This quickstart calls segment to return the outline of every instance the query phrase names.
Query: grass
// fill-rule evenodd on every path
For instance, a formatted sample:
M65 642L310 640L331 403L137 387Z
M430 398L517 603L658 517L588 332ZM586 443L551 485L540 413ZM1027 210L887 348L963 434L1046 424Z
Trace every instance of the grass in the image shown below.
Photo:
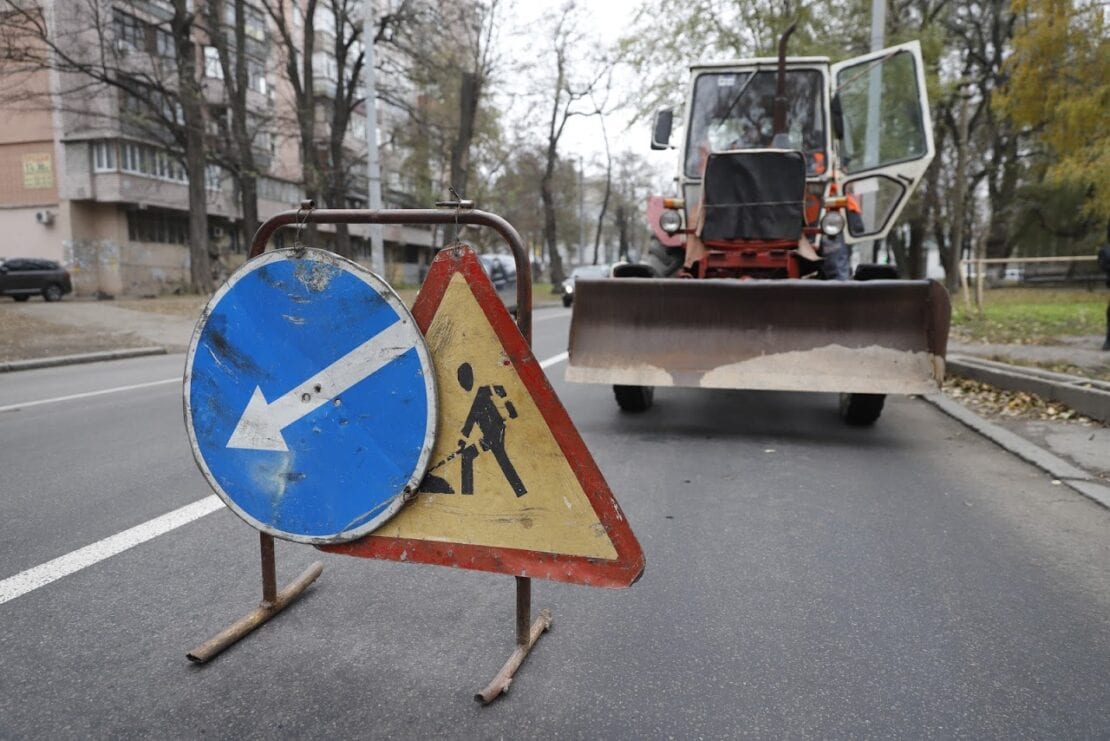
M1000 288L985 291L981 313L973 305L970 311L966 308L962 297L953 298L952 334L965 341L1007 344L1050 344L1057 338L1065 336L1102 335L1106 329L1107 292L1099 290L1073 289Z

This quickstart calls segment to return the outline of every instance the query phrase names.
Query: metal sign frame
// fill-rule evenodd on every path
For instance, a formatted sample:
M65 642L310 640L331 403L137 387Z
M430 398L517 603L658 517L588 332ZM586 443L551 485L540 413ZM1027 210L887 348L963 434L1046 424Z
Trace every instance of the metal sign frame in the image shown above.
M492 228L503 238L512 251L517 271L517 306L516 325L529 348L532 340L532 281L530 260L520 235L505 219L492 213L465 208L463 203L444 204L446 208L401 210L397 209L316 209L313 201L304 201L300 209L286 211L273 216L260 226L253 238L248 259L262 255L277 229L290 225L321 224L369 224L472 225ZM207 662L269 620L298 598L323 572L323 564L317 561L279 593L276 584L276 563L274 553L274 536L260 531L262 600L259 606L234 624L188 653L188 659L200 665ZM548 610L541 611L534 623L531 618L531 578L516 576L516 648L496 676L474 699L488 705L508 688L515 673L541 635L550 628L553 621Z

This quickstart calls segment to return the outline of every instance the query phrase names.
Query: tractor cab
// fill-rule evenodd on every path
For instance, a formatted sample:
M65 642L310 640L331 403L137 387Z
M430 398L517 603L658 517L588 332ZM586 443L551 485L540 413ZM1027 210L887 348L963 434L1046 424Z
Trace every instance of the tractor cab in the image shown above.
M822 238L842 237L848 243L885 237L930 163L934 152L919 43L912 42L832 65L824 57L764 58L692 67L679 163L679 197L665 200L673 213L664 211L655 227L660 238L683 235L687 268L700 261L696 277L800 277L820 256ZM662 110L656 117L652 146L656 149L668 148L674 113ZM862 219L847 219L848 204L861 213Z

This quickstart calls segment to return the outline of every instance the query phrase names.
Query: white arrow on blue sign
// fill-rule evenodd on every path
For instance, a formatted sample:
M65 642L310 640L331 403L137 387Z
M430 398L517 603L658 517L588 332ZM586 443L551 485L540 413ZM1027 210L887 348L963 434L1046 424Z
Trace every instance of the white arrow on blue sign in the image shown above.
M257 529L288 540L310 543L333 543L355 539L372 531L396 513L424 476L435 434L436 399L433 372L424 339L404 304L383 280L359 265L322 250L273 250L244 264L214 295L202 315L189 347L184 388L186 425L197 464L215 491L232 510Z

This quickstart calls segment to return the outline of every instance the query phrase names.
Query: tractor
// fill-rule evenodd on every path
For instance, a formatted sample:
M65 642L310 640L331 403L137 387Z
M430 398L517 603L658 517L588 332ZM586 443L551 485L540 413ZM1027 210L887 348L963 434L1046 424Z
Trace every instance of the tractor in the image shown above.
M914 41L835 64L823 57L787 57L786 48L792 27L780 39L778 57L692 66L678 154L677 193L651 199L648 211L657 238L643 263L615 265L610 279L578 281L569 344L568 381L612 385L620 409L640 413L652 406L656 386L839 392L841 415L851 425L872 425L880 416L886 395L936 392L943 378L950 312L948 293L937 281L899 279L893 266L862 264L849 273L847 246L886 238L933 157L934 149L920 46ZM664 109L654 117L652 148L669 149L675 113Z

